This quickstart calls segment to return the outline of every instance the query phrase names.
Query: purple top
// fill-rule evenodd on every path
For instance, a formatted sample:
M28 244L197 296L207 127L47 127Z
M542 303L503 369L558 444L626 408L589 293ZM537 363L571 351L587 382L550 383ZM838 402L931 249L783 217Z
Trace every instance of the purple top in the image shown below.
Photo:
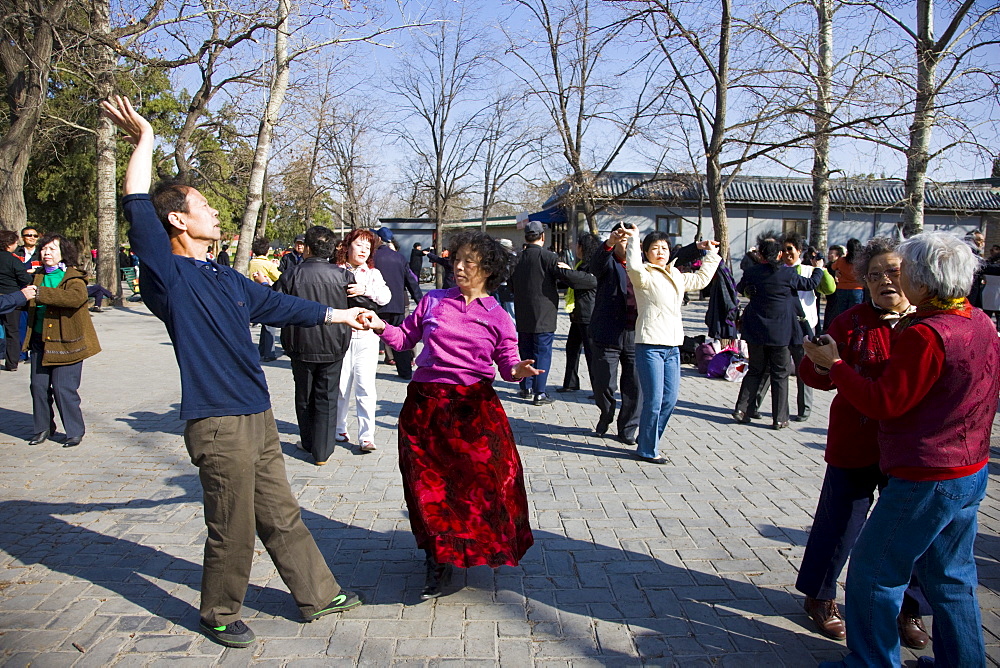
M416 360L417 368L413 376L413 381L443 383L461 385L471 385L482 380L495 378L494 362L505 380L513 382L513 369L519 362L516 330L512 319L493 297L477 298L467 305L458 287L449 289L428 291L416 308L399 327L387 325L380 337L395 350L411 350L419 340L423 342L423 348Z

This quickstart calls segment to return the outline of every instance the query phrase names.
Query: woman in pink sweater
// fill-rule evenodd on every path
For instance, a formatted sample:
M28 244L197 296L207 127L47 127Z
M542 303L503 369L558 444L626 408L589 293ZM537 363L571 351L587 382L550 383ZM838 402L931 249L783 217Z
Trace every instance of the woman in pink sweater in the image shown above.
M528 521L523 471L506 414L492 386L497 366L503 379L512 382L541 372L531 366L535 360L519 360L516 333L512 320L491 294L509 274L510 255L496 240L484 234L468 232L453 236L450 247L457 287L429 292L400 327L385 324L375 314L367 314L369 325L394 350L409 350L421 341L423 345L399 420L399 459L410 522L419 548L426 552L427 579L421 596L426 599L437 597L450 576L451 567L515 565L534 542Z

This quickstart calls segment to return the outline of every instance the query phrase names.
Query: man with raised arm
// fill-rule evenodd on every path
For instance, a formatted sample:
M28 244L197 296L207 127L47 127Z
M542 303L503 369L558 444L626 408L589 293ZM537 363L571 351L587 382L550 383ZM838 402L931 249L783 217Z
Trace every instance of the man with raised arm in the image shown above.
M151 125L122 96L102 103L103 113L129 135L125 138L135 146L126 172L122 205L128 222L131 246L142 262L140 281L144 302L165 323L180 370L182 394L180 417L186 421L184 441L202 484L208 538L205 546L200 611L202 632L226 647L249 647L256 639L239 614L250 578L256 531L307 622L362 604L357 595L340 588L301 517L299 506L290 489L264 374L249 330L250 322L304 327L338 323L357 328L360 309L337 309L274 291L206 258L208 247L221 237L218 213L197 189L177 182L161 182L150 195L154 135Z

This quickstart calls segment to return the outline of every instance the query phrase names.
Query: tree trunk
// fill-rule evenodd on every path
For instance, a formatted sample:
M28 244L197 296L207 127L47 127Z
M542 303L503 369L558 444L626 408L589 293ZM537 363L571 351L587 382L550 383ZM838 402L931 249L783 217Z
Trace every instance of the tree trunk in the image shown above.
M113 305L121 305L122 293L118 262L119 239L116 212L116 129L112 122L102 115L98 121L96 132L96 183L98 251L97 282L114 294ZM115 54L106 46L98 43L93 46L97 99L108 99L114 92ZM92 30L105 35L110 32L110 0L97 0L93 6Z
M715 238L720 244L719 251L724 260L730 258L728 226L725 193L720 164L720 158L725 135L728 92L729 58L731 27L731 9L729 0L722 0L719 33L719 46L714 114L711 136L706 153L706 182Z
M277 27L275 31L275 55L274 74L264 115L260 123L248 187L246 208L241 222L240 240L234 264L235 269L246 275L251 254L251 245L256 229L263 198L264 183L274 127L288 87L290 68L288 48L290 0L278 0Z
M831 111L833 19L832 0L816 0L815 8L817 12L817 29L819 40L819 54L816 77L816 96L814 126L816 134L814 142L814 158L812 170L813 191L812 219L810 225L810 243L822 252L826 249L829 224L830 195L829 190L829 156L830 144L829 129L832 115Z
M728 259L730 255L726 199L721 171L717 159L709 159L707 163L706 176L706 184L710 210L712 217L715 240L720 244L719 251L724 259Z
M27 220L23 189L25 175L29 162L34 132L40 119L46 95L55 42L55 27L63 18L68 0L52 0L25 7L26 17L20 19L21 23L15 37L24 40L0 46L0 59L6 76L7 130L0 139L0 227L16 231L26 225Z
M903 210L903 230L905 237L921 232L923 227L925 181L929 158L930 141L935 118L935 78L938 54L934 51L933 0L917 0L917 36L916 40L917 72L917 85L913 120L910 127L905 184L905 196Z

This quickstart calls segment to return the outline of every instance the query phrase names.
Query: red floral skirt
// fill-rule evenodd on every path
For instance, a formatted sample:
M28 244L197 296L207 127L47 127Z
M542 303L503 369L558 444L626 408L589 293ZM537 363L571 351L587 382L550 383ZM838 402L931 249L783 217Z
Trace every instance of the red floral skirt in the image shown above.
M418 546L434 555L439 563L449 563L462 567L516 565L534 541L528 521L527 501L522 466L507 417L491 383L485 380L469 386L435 383L411 382L399 419L399 462L410 523Z

